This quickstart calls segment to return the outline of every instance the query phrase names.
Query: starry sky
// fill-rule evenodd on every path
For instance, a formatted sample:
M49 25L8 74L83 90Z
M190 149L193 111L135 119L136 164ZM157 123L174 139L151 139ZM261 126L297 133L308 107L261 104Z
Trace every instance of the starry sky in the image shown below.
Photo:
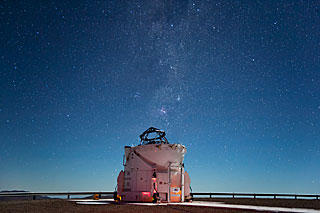
M122 161L124 145L139 145L139 135L151 126L165 130L170 143L183 143L187 148L185 166L191 177L191 185L194 192L320 193L320 2L311 0L231 1L184 1L164 0L142 1L40 1L30 0L10 1L2 0L0 7L0 190L61 191L113 191L119 171L123 168Z

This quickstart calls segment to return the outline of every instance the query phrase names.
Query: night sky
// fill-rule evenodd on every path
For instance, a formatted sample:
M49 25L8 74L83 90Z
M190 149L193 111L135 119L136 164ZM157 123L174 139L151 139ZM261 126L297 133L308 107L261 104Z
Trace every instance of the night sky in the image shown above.
M113 191L119 171L123 169L122 160L125 145L139 145L139 135L151 126L165 130L170 143L183 143L187 148L185 166L191 177L191 185L194 192L229 192L320 193L320 2L308 0L242 1L169 1L165 0L139 1L9 1L1 0L0 8L0 190L61 191Z

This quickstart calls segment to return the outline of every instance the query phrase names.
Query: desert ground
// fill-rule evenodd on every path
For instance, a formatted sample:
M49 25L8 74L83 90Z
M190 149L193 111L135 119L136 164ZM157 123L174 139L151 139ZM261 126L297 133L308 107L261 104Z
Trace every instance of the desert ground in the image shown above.
M262 206L282 207L293 208L320 209L320 200L310 199L266 199L258 198L260 199L244 198L234 198L236 199L230 198L197 198L194 200L203 201L224 202L224 203L231 204L247 205Z
M29 212L27 213L44 212L52 213L73 212L93 212L97 213L108 212L170 212L174 213L183 212L212 212L231 213L240 212L236 210L223 209L219 209L202 207L174 206L143 206L131 205L119 204L97 205L79 205L74 202L69 201L65 200L51 200L43 200L21 201L4 201L0 202L0 212L2 213Z
M15 212L52 212L56 213L63 212L96 212L100 213L105 212L220 212L224 213L245 212L255 212L253 211L241 211L234 209L228 209L204 207L184 206L141 206L115 203L104 205L79 205L71 201L60 199L48 199L46 200L3 201L0 202L0 212L4 213ZM211 201L228 203L233 204L259 205L266 206L270 206L303 208L320 209L320 200L298 200L276 199L247 199L243 198L239 199L224 199L210 199ZM202 200L209 200L209 199L199 199Z

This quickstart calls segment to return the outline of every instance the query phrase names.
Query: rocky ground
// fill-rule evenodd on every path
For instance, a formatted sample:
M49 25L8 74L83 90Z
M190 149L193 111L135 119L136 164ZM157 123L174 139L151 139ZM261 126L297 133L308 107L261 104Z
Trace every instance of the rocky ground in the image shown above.
M175 206L143 206L131 205L119 204L97 205L78 205L74 202L72 202L65 200L56 200L51 199L47 200L43 200L21 201L4 201L0 202L0 213L15 213L24 212L33 213L38 212L59 213L66 212L70 213L75 212L79 213L90 212L100 213L105 212L166 212L170 212L174 213L183 212L212 212L231 213L240 212L236 210L222 209L218 209L203 207L197 207Z
M223 202L229 204L249 205L260 206L284 207L293 208L303 208L320 209L320 199L318 200L312 199L314 200L308 199L266 199L258 198L260 199L244 198L234 198L236 199L230 198L198 198L194 200L202 201Z

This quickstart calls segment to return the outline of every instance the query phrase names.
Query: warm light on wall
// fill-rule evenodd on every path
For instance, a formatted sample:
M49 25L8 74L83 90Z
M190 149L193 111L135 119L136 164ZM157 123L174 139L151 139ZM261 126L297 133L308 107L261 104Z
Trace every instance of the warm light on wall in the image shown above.
M142 195L145 195L150 196L152 194L149 192L142 192Z

